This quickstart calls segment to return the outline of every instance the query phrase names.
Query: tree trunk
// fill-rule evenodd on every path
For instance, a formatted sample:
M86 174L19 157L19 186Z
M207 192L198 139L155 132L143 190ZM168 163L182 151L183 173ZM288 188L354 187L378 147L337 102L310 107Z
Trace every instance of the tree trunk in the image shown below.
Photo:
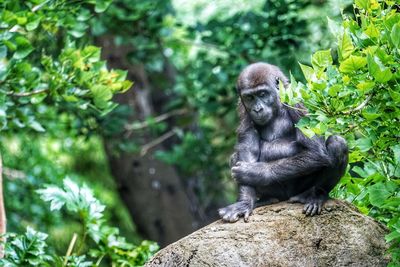
M2 235L6 233L6 217L4 204L3 191L3 174L2 159L0 154L0 235ZM4 256L4 248L1 244L0 246L0 258L3 258ZM5 240L0 240L0 241L4 241Z
M117 183L121 197L126 205L141 235L145 238L157 241L162 247L193 231L198 226L191 209L191 205L184 188L174 167L154 158L152 151L162 149L162 143L150 147L144 156L132 153L124 153L118 154L114 153L114 142L124 142L123 137L107 138L104 141L111 171ZM153 107L150 95L152 86L143 65L139 64L134 65L127 63L126 54L130 51L130 47L114 47L111 36L100 38L100 44L103 48L103 56L112 68L120 68L128 70L128 78L134 82L133 89L115 98L117 102L128 105L135 111L132 120L141 120L149 116L154 116ZM133 141L143 144L151 143L156 137L145 132L137 133L133 132L127 141Z

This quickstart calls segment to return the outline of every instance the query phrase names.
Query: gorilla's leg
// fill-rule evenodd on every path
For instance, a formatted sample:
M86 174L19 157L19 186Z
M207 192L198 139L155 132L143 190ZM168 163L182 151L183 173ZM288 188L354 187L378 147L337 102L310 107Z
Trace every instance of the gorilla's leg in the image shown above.
M274 204L279 202L281 201L277 198L272 197L268 198L265 198L265 197L261 199L257 202L256 203L256 207L258 207Z
M339 181L344 174L348 163L348 147L345 139L341 137L336 135L331 135L333 136L329 136L326 142L326 147L332 161L331 167L327 168L323 174L329 176L330 173L332 179L325 179L321 185L322 188L327 191L330 192Z
M326 142L326 147L330 157L332 164L315 174L318 180L317 184L304 192L290 198L288 202L297 202L305 204L303 211L307 216L312 216L316 214L320 214L322 209L323 205L329 197L329 193L338 182L345 172L348 161L348 149L345 140L339 136L330 136Z

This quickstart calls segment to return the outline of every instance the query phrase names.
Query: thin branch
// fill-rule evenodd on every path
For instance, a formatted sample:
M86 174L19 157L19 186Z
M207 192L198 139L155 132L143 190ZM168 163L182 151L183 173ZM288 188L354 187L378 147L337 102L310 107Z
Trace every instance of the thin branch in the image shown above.
M175 128L171 130L150 142L142 146L141 153L140 151L140 156L144 156L150 149L160 144L166 140L177 134L177 130Z
M75 245L76 241L78 237L79 236L75 233L74 233L69 245L65 258L63 264L63 266L67 266L68 260L68 258L71 254Z
M14 93L16 92L9 92L6 94L10 96L21 97L26 97L38 94L45 93L49 91L49 89L43 89L39 90L28 92Z
M291 106L287 104L282 102L282 106L283 105L289 108L300 111L304 112L308 112L308 110L306 109L299 108L292 106Z
M47 0L33 7L31 11L34 12L38 11L40 9L44 6L49 2L51 1L49 0Z
M358 128L358 125L357 125L351 124L353 125L349 125L347 129L342 132L343 136L344 135L356 128Z
M166 113L163 114L153 118L152 121L153 122L158 123L166 120L171 117L181 115L183 115L188 112L187 109L177 109L179 110L174 110L170 112ZM125 126L125 129L128 131L140 130L148 127L150 123L147 121L142 121L144 122L133 123Z
M354 112L360 111L362 109L366 106L372 97L372 94L370 94L360 105L353 109L346 111L342 112L343 114L348 115Z
M104 253L103 255L99 257L99 258L95 264L96 267L100 265L101 262L105 255Z
M2 173L8 178L9 178L13 180L22 179L26 178L26 174L22 171L5 167L3 167Z

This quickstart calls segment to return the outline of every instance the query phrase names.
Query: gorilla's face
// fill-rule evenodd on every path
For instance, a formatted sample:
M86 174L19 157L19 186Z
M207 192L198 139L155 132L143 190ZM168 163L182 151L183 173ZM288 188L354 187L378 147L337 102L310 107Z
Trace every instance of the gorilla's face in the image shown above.
M244 105L251 118L256 125L262 126L268 124L275 115L278 108L279 99L278 90L265 85L262 85L255 88L247 89L242 91L241 96Z

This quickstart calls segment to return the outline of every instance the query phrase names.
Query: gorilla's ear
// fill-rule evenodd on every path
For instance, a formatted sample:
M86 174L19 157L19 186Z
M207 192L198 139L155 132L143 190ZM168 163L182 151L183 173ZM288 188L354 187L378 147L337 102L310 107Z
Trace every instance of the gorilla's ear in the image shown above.
M272 81L275 85L278 90L279 88L279 81L282 81L283 85L286 89L287 88L289 84L289 80L286 76L281 70L281 69L276 66L272 65L270 65L270 72L267 74L271 76L270 81L271 81L271 77L273 79Z
M278 89L279 89L279 84L280 78L279 77L275 77L275 84Z
M288 79L282 72L279 68L274 66L275 67L273 73L274 77L275 75L275 80L276 88L280 89L279 88L279 81L283 81L282 82L285 88L287 88L289 84L289 80Z

